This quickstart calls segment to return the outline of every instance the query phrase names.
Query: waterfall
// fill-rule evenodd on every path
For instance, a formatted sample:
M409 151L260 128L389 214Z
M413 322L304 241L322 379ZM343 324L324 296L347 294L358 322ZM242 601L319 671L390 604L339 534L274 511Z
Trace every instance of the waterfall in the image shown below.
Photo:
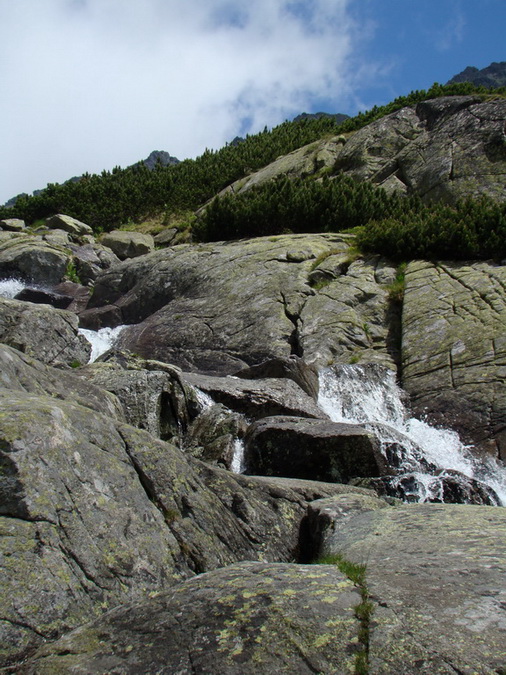
M77 331L85 337L92 346L92 350L89 363L93 363L100 355L104 353L112 347L125 327L123 324L114 328L103 328L96 331L81 328Z
M18 294L26 287L26 283L18 279L14 278L6 279L0 281L0 296L5 298L12 299Z
M234 473L239 474L244 473L245 469L245 447L243 439L237 438L234 441L234 449L230 469Z
M480 460L471 453L469 448L462 443L457 433L448 429L434 427L423 421L410 416L404 404L406 394L396 385L394 372L376 366L344 365L320 372L320 384L319 405L333 422L359 424L376 434L393 475L387 479L393 492L402 494L407 501L444 501L444 480L460 481L478 481L492 491L491 500L498 505L506 506L506 470L502 464L492 458Z

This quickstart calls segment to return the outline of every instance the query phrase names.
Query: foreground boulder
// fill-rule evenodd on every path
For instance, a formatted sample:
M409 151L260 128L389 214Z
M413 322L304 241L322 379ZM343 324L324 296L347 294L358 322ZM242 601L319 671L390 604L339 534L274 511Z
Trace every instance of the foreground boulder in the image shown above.
M308 501L346 491L364 493L358 488L303 482L277 484L232 474L185 456L180 450L122 422L116 398L70 373L60 373L8 348L3 348L0 397L0 460L3 475L0 514L0 571L3 582L0 597L0 662L4 665L15 664L41 643L96 617L108 608L169 588L182 579L241 560L288 561L297 559L300 545L300 526Z
M351 581L334 566L309 566L247 562L203 575L181 584L172 592L144 602L112 611L96 622L73 632L56 643L41 649L34 660L18 672L27 674L62 673L119 673L229 675L233 673L271 675L275 673L306 675L325 673L344 675L354 671L355 655L364 648L359 641L360 624L354 609L360 602L360 594Z
M376 509L360 498L353 497L354 511L343 511L348 500L327 500L313 504L313 531L319 527L320 553L338 553L353 562L367 565L367 586L375 607L369 634L369 672L379 675L449 675L457 672L493 674L502 672L505 664L506 596L504 581L506 570L506 509L482 506L421 504Z

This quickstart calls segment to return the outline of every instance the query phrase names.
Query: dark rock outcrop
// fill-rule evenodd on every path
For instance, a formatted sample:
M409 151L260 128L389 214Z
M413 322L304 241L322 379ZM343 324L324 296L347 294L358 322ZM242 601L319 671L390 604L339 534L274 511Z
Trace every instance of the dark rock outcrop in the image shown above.
M278 416L265 418L256 422L249 428L245 438L245 462L248 473L264 475L280 476L345 483L356 477L365 476L378 476L386 473L386 462L380 451L379 443L372 433L357 425L338 424L325 420Z
M492 87L501 87L506 86L506 62L494 62L482 69L471 66L469 66L449 80L447 84L466 82L470 82L479 86Z

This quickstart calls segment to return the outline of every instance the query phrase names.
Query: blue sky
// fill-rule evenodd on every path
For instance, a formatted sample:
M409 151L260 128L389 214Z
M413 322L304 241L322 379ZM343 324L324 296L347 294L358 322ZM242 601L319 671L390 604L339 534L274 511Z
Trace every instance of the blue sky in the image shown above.
M182 159L199 155L206 147L218 148L238 134L255 133L266 125L271 127L302 112L343 112L351 115L417 89L428 88L434 81L445 82L470 64L480 68L505 59L506 0L231 0L0 0L0 92L0 203L17 194L44 187L49 182L61 182L74 175L131 164L155 150L165 150Z

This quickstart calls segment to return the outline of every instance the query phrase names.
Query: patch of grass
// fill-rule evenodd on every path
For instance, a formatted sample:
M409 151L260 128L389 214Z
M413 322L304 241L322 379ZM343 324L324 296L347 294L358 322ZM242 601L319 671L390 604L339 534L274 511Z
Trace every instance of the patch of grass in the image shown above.
M70 367L74 369L77 368L81 367L82 365L80 361L76 359L75 359L70 363Z
M314 270L318 267L330 256L339 254L343 254L343 249L330 249L332 250L325 251L318 256L312 263L310 271Z
M80 284L82 283L78 274L75 264L73 260L70 260L67 265L65 275L68 280L75 283Z
M358 639L362 649L355 654L355 666L354 675L368 675L369 671L369 640L370 624L374 610L374 606L370 599L368 588L366 582L366 565L352 562L348 560L341 554L333 554L320 557L315 564L323 564L336 565L341 572L360 589L361 601L354 609L355 615L360 623L360 627L358 635Z
M329 278L327 279L321 279L317 281L311 282L310 283L311 288L312 288L317 291L322 289L329 285L333 280Z
M401 304L403 302L405 287L405 274L407 263L403 262L398 266L396 276L394 282L387 287L388 295L390 301Z

